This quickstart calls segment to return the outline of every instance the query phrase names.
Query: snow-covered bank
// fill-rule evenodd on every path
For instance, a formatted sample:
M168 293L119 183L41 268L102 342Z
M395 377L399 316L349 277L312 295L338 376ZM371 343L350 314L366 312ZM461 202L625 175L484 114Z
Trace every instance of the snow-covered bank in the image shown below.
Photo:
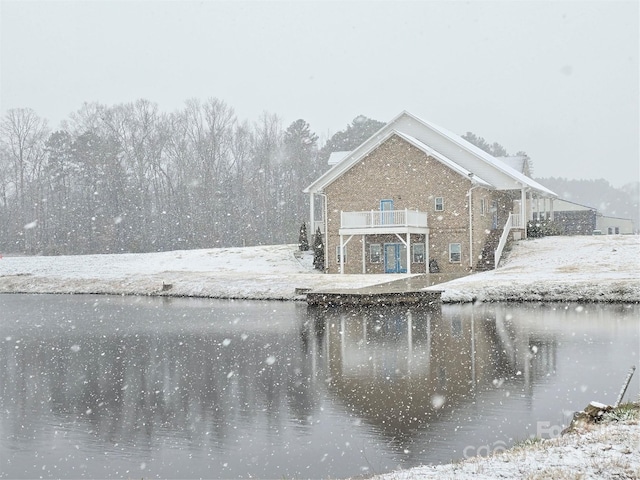
M435 479L476 480L488 480L505 478L538 480L547 479L640 479L640 416L636 406L632 408L623 408L621 413L612 414L603 424L594 424L560 437L551 439L525 442L508 450L486 457L476 457L460 462L443 465L425 466L407 470L398 471L374 477L374 480L412 480Z
M310 252L298 259L295 244L238 248L174 251L157 253L35 257L7 256L0 259L0 293L82 293L195 296L199 297L285 300L300 300L305 299L295 289L325 289L358 288L402 278L402 275L324 275L312 270ZM595 301L640 302L640 236L586 236L581 237L551 237L517 242L501 267L497 270L472 275L435 286L443 291L443 302L478 301Z
M309 251L299 259L296 245L276 245L239 248L190 250L137 254L116 254L69 256L38 256L34 257L6 256L0 260L0 292L11 293L88 293L130 295L160 295L269 300L303 300L304 296L296 293L297 288L309 289L328 288L354 288L381 283L400 278L396 275L375 275L371 276L353 275L324 275L312 269L312 255Z
M640 302L640 236L572 236L568 237L550 237L516 242L498 270L475 274L448 282L437 287L445 290L442 297L444 302L493 301L584 301L607 302Z

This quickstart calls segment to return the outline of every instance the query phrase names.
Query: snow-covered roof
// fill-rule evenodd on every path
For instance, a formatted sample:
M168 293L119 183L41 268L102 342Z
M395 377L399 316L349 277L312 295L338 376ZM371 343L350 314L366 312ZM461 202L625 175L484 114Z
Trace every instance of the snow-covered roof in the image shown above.
M322 192L326 186L330 184L363 158L367 154L389 138L391 133L401 133L428 147L432 151L454 163L460 168L473 174L473 178L479 178L497 190L519 190L523 188L529 189L542 196L556 198L557 194L503 162L499 160L457 135L443 128L422 120L408 112L404 111L379 130L304 190L305 193Z
M525 170L526 162L527 157L520 155L514 156L494 157L496 158L509 166L515 170L520 172L526 174Z
M348 156L351 152L352 151L339 151L335 152L332 152L329 157L328 162L329 165L334 165L338 163Z
M413 137L400 132L394 131L395 134L412 144L427 154L440 161L455 171L463 176L473 178L474 183L481 185L488 188L492 188L491 184L490 184L481 178L476 176L471 172L460 166L448 158L428 146L419 140Z
M586 210L597 211L597 208L581 204L564 199L555 199L553 205L553 210L557 212L560 211L584 211Z

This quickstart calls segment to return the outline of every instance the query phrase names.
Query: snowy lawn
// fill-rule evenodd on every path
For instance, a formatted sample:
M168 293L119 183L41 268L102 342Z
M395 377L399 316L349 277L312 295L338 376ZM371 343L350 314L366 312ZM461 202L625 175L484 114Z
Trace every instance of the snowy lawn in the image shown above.
M304 295L296 294L296 289L353 288L391 281L403 277L396 275L324 275L312 269L312 252L298 253L295 244L238 248L191 250L138 254L114 254L71 256L39 256L33 257L5 256L0 261L0 292L39 293L87 293L141 295L165 295L222 298L287 300L304 300ZM163 289L163 285L171 285L170 289Z
M448 282L437 287L445 290L442 297L444 302L491 301L595 301L640 302L640 236L568 236L564 237L549 237L516 242L497 270L475 274Z
M300 256L295 245L277 245L239 248L191 250L138 254L115 254L72 256L4 256L0 261L0 293L87 293L145 295L167 295L224 298L287 300L304 300L304 295L296 294L296 289L334 289L363 287L398 279L409 275L325 275L313 270L311 251ZM640 302L640 236L574 236L570 237L551 237L517 242L499 269L461 278L432 287L444 290L443 302L490 301L597 301Z
M634 418L618 422L592 425L585 429L552 439L528 442L503 452L487 457L476 457L460 462L443 465L418 467L413 469L399 471L374 477L374 480L418 480L422 479L465 480L517 479L540 480L553 479L557 480L598 479L640 479L640 427L637 413Z

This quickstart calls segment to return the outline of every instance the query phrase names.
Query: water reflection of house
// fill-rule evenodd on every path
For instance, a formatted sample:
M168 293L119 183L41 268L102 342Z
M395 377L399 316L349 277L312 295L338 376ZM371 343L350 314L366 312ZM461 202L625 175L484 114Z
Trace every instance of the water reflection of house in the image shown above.
M461 310L445 317L440 309L399 308L395 309L369 309L355 313L343 308L324 313L327 328L323 333L332 390L341 400L360 415L395 438L406 435L437 420L439 415L475 400L486 391L496 390L496 382L514 385L529 396L533 378L551 373L555 367L555 342L550 338L532 338L528 333L513 326L506 318L475 317L472 310Z

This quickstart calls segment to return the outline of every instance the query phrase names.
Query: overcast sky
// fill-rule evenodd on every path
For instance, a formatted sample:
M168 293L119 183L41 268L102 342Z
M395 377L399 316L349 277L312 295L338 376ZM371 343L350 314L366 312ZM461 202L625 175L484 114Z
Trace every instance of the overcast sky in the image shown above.
M277 114L285 126L302 117L321 138L343 129L359 114L385 122L404 110L460 134L470 131L506 147L511 154L524 149L533 160L535 177L604 178L617 187L639 179L639 1L368 1L197 1L0 1L0 110L3 115L11 108L31 107L54 128L87 100L111 105L147 98L168 112L181 108L187 99L217 97L235 109L239 118L255 122L264 111Z

